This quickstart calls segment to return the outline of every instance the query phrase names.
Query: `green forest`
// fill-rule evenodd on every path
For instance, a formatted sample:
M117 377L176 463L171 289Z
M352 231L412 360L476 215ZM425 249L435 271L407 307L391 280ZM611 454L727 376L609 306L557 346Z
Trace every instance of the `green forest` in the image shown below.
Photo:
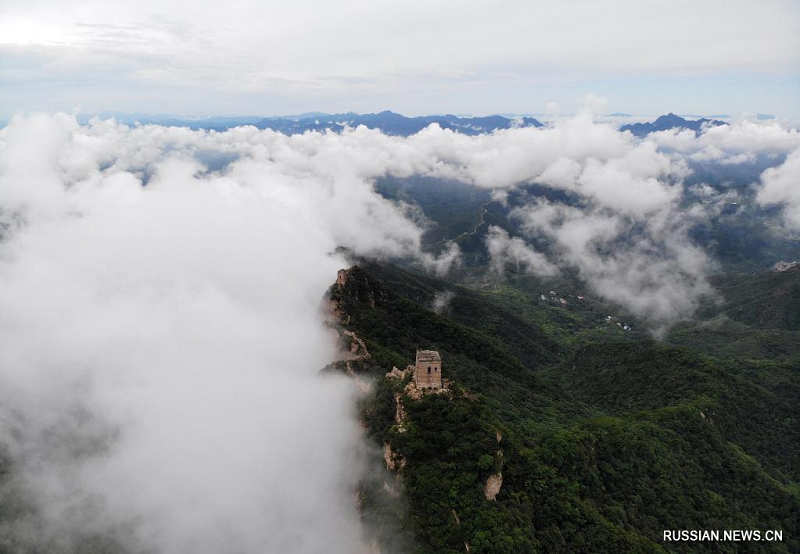
M720 349L687 326L676 330L658 342L645 333L622 332L619 326L597 323L604 306L585 304L573 309L535 303L534 285L511 281L489 290L458 286L384 263L364 262L350 270L346 285L330 289L347 326L366 342L371 355L360 369L376 377L376 392L362 403L361 415L376 446L388 445L406 464L397 471L403 506L386 510L380 487L365 487L364 517L379 531L399 524L407 541L403 548L419 553L492 552L800 552L800 379L794 318L789 311L749 305L747 314L763 314L758 321L731 321L753 333L779 333L780 353L764 355L761 343L736 345L733 352ZM453 382L451 395L426 395L416 400L402 394L403 383L381 377L389 370L413 363L416 349L437 349L443 357L443 375ZM783 542L662 542L664 529L783 529ZM796 290L800 272L786 272L763 294L766 303ZM494 501L487 500L482 489L489 475L502 473L502 488ZM736 312L745 282L724 284L731 300L721 308ZM433 297L445 290L452 294L446 311L431 310ZM395 421L395 396L400 394L407 421L400 430ZM718 343L736 342L725 327L717 327Z

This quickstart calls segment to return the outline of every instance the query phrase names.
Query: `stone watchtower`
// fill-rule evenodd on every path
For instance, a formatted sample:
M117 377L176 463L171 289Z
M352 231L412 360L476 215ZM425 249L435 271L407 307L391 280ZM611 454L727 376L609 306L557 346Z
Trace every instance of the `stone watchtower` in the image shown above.
M427 350L418 350L416 353L416 363L414 367L414 382L417 388L421 389L428 388L442 388L441 357L437 351Z

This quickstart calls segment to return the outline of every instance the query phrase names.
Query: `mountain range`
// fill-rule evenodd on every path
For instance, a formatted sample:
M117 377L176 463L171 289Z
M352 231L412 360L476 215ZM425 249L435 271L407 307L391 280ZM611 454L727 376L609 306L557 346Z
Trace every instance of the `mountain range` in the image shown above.
M308 131L320 131L329 130L340 132L346 127L354 128L362 125L371 129L377 129L389 135L409 136L417 133L432 124L467 135L476 135L514 127L542 127L543 123L532 117L513 118L496 115L480 117L462 117L450 114L409 117L390 111L383 111L378 113L360 114L354 112L334 114L315 112L305 113L293 116L273 117L250 116L232 117L215 117L198 119L184 118L172 116L151 116L144 114L122 114L108 113L96 114L102 118L114 117L119 121L126 124L154 124L168 126L223 131L230 128L242 125L251 125L261 129L270 129L287 134L298 134ZM78 122L85 123L89 121L90 116L80 116Z
M477 135L514 127L544 127L544 123L533 117L515 117L508 115L493 115L478 117L445 114L408 117L392 111L383 111L378 113L361 114L353 112L330 114L319 112L311 112L288 116L265 117L261 116L221 116L196 119L167 115L126 114L108 112L97 114L100 118L113 117L124 124L153 124L176 127L222 131L241 125L251 125L261 129L271 129L286 134L298 134L310 131L329 131L340 132L347 127L354 128L362 125L371 129L377 129L388 135L409 136L419 132L432 124L466 135ZM725 121L704 118L689 119L670 113L650 122L629 124L621 127L620 131L629 131L640 138L652 132L676 128L692 130L699 133L706 126L726 125ZM79 116L78 121L84 124L90 120L90 116ZM628 116L628 114L610 114L614 116Z
M482 117L461 117L453 115L433 115L413 117L407 117L391 111L384 111L376 114L366 114L348 113L301 118L302 119L266 118L255 124L256 127L272 129L288 134L294 134L309 131L332 130L338 132L347 126L352 127L365 126L371 129L380 129L384 134L406 136L413 135L433 124L437 124L442 128L469 135L476 135L513 127L543 127L542 123L535 118L527 117L513 119L497 115Z
M670 112L669 114L660 116L654 122L637 123L625 125L620 128L621 131L629 131L636 136L641 137L653 132L662 131L676 128L693 130L697 133L701 132L703 128L709 126L726 125L727 123L720 120L703 118L694 120L689 120Z

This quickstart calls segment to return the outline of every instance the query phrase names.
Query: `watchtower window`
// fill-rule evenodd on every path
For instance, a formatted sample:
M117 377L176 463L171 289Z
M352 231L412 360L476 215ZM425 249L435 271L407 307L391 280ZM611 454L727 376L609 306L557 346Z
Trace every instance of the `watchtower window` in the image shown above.
M431 373L431 366L428 366L428 370L427 368L428 373Z

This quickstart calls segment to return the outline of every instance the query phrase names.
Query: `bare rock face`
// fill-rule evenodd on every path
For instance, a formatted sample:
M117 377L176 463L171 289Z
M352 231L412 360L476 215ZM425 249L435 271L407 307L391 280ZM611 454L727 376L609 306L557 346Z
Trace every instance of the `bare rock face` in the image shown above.
M779 261L773 265L772 270L775 272L784 272L800 266L800 262L793 262Z
M403 393L395 393L394 397L395 407L395 415L394 420L396 424L396 430L401 433L405 432L405 422L407 415L403 403ZM385 379L401 381L409 375L409 370L401 370L394 366L390 372L386 373Z
M503 479L501 473L496 473L488 477L486 484L484 488L484 493L487 500L494 501L501 488Z
M399 394L395 394L395 402L396 406L395 415L395 422L398 424L402 424L406 418L406 413L402 401L402 395L398 393Z
M394 452L389 444L385 443L383 449L383 454L384 460L388 469L392 471L396 471L406 466L406 461L404 457Z

